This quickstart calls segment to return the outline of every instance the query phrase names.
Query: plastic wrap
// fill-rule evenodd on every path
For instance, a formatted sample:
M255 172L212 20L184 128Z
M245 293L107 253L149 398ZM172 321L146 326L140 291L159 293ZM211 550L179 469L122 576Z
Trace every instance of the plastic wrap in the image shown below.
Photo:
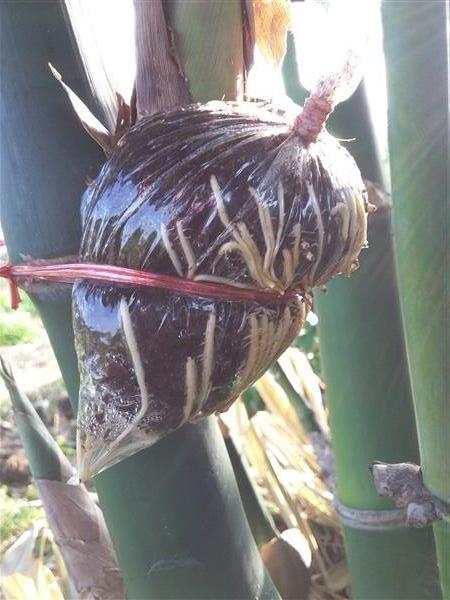
M291 8L293 12L292 27L295 38L296 57L300 80L304 88L318 96L327 97L336 105L350 97L360 82L379 18L380 7L378 0L367 0L363 3L359 0L329 0L325 2L318 0L305 0L301 2L292 3Z
M249 104L214 103L191 106L143 119L124 136L83 200L82 261L113 265L175 276L193 282L212 282L229 287L278 292L273 302L209 299L173 291L125 287L81 281L73 287L75 337L81 375L78 433L79 472L82 480L149 445L185 423L224 409L268 368L297 335L309 308L309 291L339 273L350 273L357 265L357 256L366 242L366 205L364 185L352 157L330 136L323 132L313 144L301 139L292 122Z

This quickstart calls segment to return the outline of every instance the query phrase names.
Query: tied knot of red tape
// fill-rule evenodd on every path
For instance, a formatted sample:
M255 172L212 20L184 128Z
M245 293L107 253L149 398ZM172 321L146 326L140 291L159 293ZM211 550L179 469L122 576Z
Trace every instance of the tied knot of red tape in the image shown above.
M0 265L0 276L8 280L10 289L11 302L11 306L14 310L18 308L21 300L17 283L14 272L14 266L8 262Z

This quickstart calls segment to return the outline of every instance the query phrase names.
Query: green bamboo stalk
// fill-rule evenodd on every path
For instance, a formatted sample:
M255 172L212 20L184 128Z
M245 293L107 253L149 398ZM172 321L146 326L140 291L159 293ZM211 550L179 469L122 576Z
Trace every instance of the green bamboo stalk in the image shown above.
M377 496L368 468L374 459L396 461L417 459L418 453L410 389L397 295L390 224L390 210L385 210L369 218L369 249L362 253L360 269L349 279L337 278L328 285L327 293L316 292L314 309L318 312L321 356L327 387L326 398L330 411L330 419L337 471L337 495L341 504L355 509L375 511L390 509L390 504ZM410 530L402 529L369 531L348 524L343 527L354 598L379 600L439 598L436 582L433 541L430 530ZM362 85L352 98L337 109L327 128L339 138L357 138L348 146L366 179L381 182L381 171Z
M449 15L448 2L408 2L386 2L383 7L383 19L389 102L389 138L394 210L394 225L400 298L418 428L421 459L425 485L435 495L450 502L450 444L449 295L448 178L448 76L449 63L448 30ZM443 596L450 599L450 527L447 522L434 525Z
M327 294L316 294L316 307L319 318L320 347L327 388L327 401L330 408L330 421L337 468L337 495L344 505L359 509L377 511L391 508L391 503L378 497L368 467L375 459L389 462L418 461L418 454L404 346L395 290L395 275L389 212L370 217L369 236L371 247L361 259L360 270L349 280L336 280L329 285ZM435 568L435 551L430 529L418 530L365 531L357 527L345 526L344 533L352 584L352 593L355 598L379 600L439 598Z
M214 418L186 427L151 448L124 461L100 475L95 483L125 581L129 598L279 598L266 573L246 520L224 443ZM11 259L17 261L22 253L37 257L50 257L77 253L79 242L79 200L90 164L97 164L99 153L79 127L66 99L48 73L46 64L49 60L63 72L68 83L83 98L89 98L84 76L77 62L62 1L41 4L0 3L2 42L5 46L2 79L2 122L8 142L1 154L3 182L1 217ZM78 375L71 328L70 293L54 290L36 297L54 348L60 351L59 361L75 407ZM215 69L209 82L211 98L221 98L235 67L226 72ZM216 27L201 31L212 48L216 42L216 31L220 24L216 18ZM236 19L232 29L234 37L241 23ZM220 10L222 2L214 2L210 8Z
M242 9L240 0L232 0L209 2L202 0L168 0L164 4L168 24L173 35L174 47L187 82L191 96L197 102L206 102L210 100L235 100L243 90L243 59ZM220 93L217 85L220 79Z
M327 294L316 294L315 299L318 312L321 354L328 388L327 398L330 407L331 425L336 456L338 497L344 505L366 510L386 510L392 506L377 496L368 468L374 459L392 462L419 459L407 364L398 299L392 239L391 210L386 208L369 217L369 248L361 257L361 267L349 280L337 279L329 285ZM369 532L346 526L345 539L351 573L353 595L358 598L405 598L439 598L436 579L434 546L430 530L390 530ZM352 98L338 109L330 124L331 131L340 138L356 137L350 148L361 169L363 177L383 184L382 170L375 146L364 89L362 84Z
M86 177L95 175L104 158L102 152L77 125L71 108L59 89L57 83L49 74L47 63L52 62L68 74L68 83L81 97L86 98L91 109L96 110L80 61L74 52L75 42L65 13L58 3L0 3L1 24L2 87L0 110L3 138L1 157L1 171L2 193L0 200L0 214L9 256L14 264L30 258L53 258L78 253L80 230L79 200L84 190ZM62 287L49 293L31 294L49 335L72 402L76 407L79 380L74 347L71 320L71 289Z
M294 35L290 32L288 32L287 41L287 49L282 66L282 72L286 94L295 102L300 105L303 105L308 96L308 92L302 87L298 79L298 67L295 50L295 40Z
M235 476L246 515L254 538L259 548L268 542L278 535L275 524L259 493L256 488L255 484L251 477L247 467L244 463L229 432L224 433L225 443Z

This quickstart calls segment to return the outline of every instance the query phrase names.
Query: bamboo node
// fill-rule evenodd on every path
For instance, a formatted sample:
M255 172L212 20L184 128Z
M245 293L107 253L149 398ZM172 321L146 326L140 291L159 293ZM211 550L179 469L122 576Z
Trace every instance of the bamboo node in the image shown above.
M408 462L391 464L382 462L376 462L371 465L371 470L377 492L380 496L392 499L396 507L404 510L406 515L406 524L410 527L424 527L438 520L447 519L450 515L450 503L435 496L427 490L424 484L421 467L416 464Z
M334 502L335 509L340 519L342 525L348 526L354 529L365 530L394 530L407 527L406 514L406 510L403 508L398 509L376 510L359 509L344 505L335 495Z

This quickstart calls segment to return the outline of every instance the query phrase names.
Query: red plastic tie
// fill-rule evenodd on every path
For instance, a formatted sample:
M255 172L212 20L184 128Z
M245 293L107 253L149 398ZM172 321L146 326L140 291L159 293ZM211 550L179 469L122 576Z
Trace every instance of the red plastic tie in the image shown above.
M9 280L11 291L11 306L15 309L21 303L17 285L22 281L45 281L59 283L71 283L84 279L121 285L153 288L171 291L213 299L228 301L257 301L273 303L285 303L299 296L298 292L289 289L283 294L276 291L242 288L228 285L189 280L164 274L141 271L123 267L93 263L47 264L34 264L12 265L8 263L0 266L0 276Z
M9 285L10 289L11 305L12 309L16 310L20 304L21 300L17 282L14 275L14 266L8 262L4 264L0 265L0 276L8 280Z

